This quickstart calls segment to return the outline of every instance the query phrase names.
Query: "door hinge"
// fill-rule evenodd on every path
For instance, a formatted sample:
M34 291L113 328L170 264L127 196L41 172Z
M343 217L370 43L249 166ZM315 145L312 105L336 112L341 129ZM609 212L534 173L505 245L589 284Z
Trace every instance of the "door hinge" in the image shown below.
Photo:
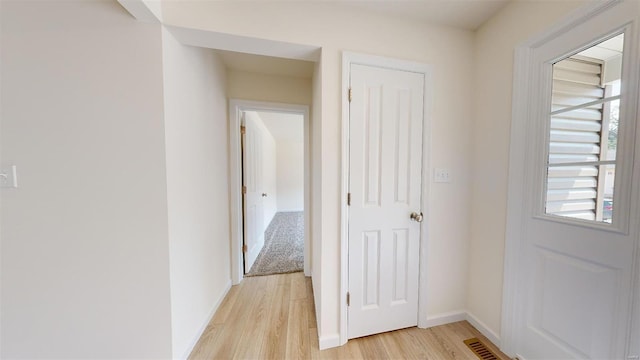
M246 244L244 244L242 250L245 254L248 250L248 248Z
M351 102L352 100L352 90L350 87L348 90L348 101Z
M245 194L247 193L247 188L246 186L242 186L242 193Z
M241 126L241 134L246 134L246 128L245 126Z
M346 297L347 306L350 306L350 294L348 291Z
M347 196L347 205L350 206L351 204L351 193L348 193Z

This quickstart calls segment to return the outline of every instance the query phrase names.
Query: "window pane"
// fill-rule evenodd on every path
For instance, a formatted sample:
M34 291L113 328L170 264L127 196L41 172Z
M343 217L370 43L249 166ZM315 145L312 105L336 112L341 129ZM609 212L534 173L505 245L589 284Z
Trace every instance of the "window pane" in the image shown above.
M607 156L607 160L615 160L617 147L618 137L619 112L620 104L620 100L616 100L611 102L604 115L606 117L605 121L608 125L607 143L608 147ZM616 80L609 85L611 93L614 95L619 95L621 82L620 80Z
M577 218L587 220L595 220L596 216L595 212L597 197L598 171L598 166L553 166L548 168L546 213L561 216Z
M613 197L614 191L615 169L615 165L605 165L607 166L602 166L603 170L604 178L604 184L602 205L602 221L606 222L611 223L613 216Z
M613 215L613 184L618 134L621 79L623 34L621 34L553 64L552 100L550 115L547 172L547 187L545 213L554 215L610 223Z

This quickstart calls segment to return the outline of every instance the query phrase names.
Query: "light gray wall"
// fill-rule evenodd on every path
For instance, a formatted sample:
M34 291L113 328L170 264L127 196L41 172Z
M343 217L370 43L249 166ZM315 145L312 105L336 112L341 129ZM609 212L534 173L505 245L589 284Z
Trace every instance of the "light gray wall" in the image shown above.
M171 356L171 325L170 312L164 131L162 105L162 54L160 25L137 22L115 2L103 1L51 2L18 1L2 3L1 27L1 162L18 165L19 189L1 189L1 315L1 358L166 358Z
M277 185L277 199L278 211L282 212L297 211L304 211L304 141L279 140L276 144L277 162L277 169L276 173Z
M164 97L166 147L168 216L169 226L171 289L171 307L173 350L174 358L187 357L211 316L231 285L230 262L230 249L228 161L228 130L226 88L226 69L216 54L211 50L182 45L167 31L163 30Z

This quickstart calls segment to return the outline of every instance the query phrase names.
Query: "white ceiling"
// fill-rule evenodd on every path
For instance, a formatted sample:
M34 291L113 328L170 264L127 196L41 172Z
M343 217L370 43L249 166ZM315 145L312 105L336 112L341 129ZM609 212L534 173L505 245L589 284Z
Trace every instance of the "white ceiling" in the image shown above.
M611 59L622 55L624 39L624 35L622 34L598 44L579 53L579 55L585 56L606 61Z
M235 70L272 75L311 78L313 73L314 63L309 61L297 60L258 55L219 50L218 51L227 68Z
M510 0L291 0L295 1L326 1L370 12L381 13L386 15L410 19L468 30L475 30L505 6ZM311 78L313 73L313 62L249 54L220 50L221 57L228 69L273 75ZM261 0L267 2L272 0Z
M425 22L448 26L469 30L475 30L505 6L511 0L384 0L368 1L338 0L337 2L343 3L349 6L355 7L370 11L413 19Z
M298 114L270 112L257 112L257 113L273 136L276 141L293 141L300 142L304 141L303 134L303 116Z

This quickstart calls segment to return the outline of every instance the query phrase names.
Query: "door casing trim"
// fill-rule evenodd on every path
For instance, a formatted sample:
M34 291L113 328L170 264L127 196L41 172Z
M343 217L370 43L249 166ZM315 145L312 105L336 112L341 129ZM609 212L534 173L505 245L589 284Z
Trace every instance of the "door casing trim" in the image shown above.
M238 285L244 277L242 246L243 242L243 219L242 215L241 176L242 172L241 165L240 135L241 116L243 111L263 111L301 114L304 119L304 208L304 276L311 276L310 265L310 221L311 217L310 196L311 186L310 181L311 177L310 170L310 137L309 106L301 105L243 100L239 99L230 99L229 104L229 174L231 241L231 275L233 284Z
M427 247L428 243L430 184L431 127L432 91L433 87L432 78L432 67L427 64L345 51L342 55L342 155L341 180L340 271L340 326L339 330L341 346L348 342L348 324L346 296L348 289L348 223L349 215L347 203L347 197L349 181L349 106L348 92L350 85L350 70L352 64L357 64L418 73L424 75L423 124L422 171L422 194L421 205L425 220L421 224L419 274L418 327L424 328L428 327L427 304L428 300L427 287Z

